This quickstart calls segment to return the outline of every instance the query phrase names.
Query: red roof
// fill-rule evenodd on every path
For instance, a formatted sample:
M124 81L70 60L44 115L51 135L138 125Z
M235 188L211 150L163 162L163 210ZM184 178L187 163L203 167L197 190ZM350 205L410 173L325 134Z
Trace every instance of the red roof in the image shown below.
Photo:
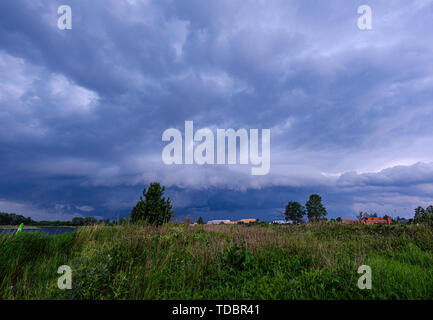
M392 223L392 219L388 217L387 218L379 217L369 217L365 219L366 224L367 223L371 222L372 223L377 222L381 222L385 223L390 224Z

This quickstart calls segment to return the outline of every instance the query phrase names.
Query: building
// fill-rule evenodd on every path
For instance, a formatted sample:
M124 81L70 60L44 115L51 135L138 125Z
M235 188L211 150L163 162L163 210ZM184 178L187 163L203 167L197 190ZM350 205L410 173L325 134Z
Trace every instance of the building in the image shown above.
M275 220L271 222L273 223L271 224L290 224L290 223L289 221L281 220Z
M256 219L242 219L238 221L236 221L236 223L240 223L241 222L246 224L258 222L258 220Z
M344 224L365 224L369 225L374 224L385 224L389 225L392 223L392 219L388 217L387 218L379 217L368 217L361 220L342 220L341 222Z
M206 223L209 224L222 224L220 223L227 224L231 224L231 221L229 220L210 220Z
M387 218L377 217L367 217L369 218L365 218L362 222L364 224L386 224L390 225L392 223L392 219L388 217Z
M410 223L410 219L402 218L397 218L397 223L400 224L408 224Z
M211 220L206 223L209 224L223 224L232 225L240 223L248 224L251 223L258 222L258 219L242 219L237 221L225 220Z

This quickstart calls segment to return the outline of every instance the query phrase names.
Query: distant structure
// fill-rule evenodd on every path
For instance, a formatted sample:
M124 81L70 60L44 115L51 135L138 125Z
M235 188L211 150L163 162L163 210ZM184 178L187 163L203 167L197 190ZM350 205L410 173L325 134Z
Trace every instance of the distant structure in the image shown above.
M385 224L389 225L392 223L392 219L388 217L387 218L379 217L368 217L361 220L342 220L342 223L345 224L365 224L369 225L374 224Z
M410 223L410 220L405 218L397 218L397 223L400 224L406 224Z
M234 222L236 223L234 224L239 223L241 222L246 224L258 222L258 220L256 219L241 219L241 220Z
M272 224L292 224L288 221L282 220L276 220L272 221Z
M206 223L209 224L222 224L220 223L227 224L228 224L232 221L228 220L210 220Z
M206 223L209 224L223 224L232 225L240 223L244 223L247 224L251 223L258 222L258 219L242 219L237 221L225 220L210 220Z
M386 224L390 225L392 223L392 219L388 217L387 218L379 217L369 217L363 220L362 220L364 224Z

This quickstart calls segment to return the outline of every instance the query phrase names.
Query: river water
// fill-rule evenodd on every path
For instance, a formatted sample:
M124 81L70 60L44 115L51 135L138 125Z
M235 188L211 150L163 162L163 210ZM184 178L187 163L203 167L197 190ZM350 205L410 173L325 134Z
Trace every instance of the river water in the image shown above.
M76 228L72 228L66 227L62 228L50 227L46 227L48 228L30 229L23 229L23 232L41 232L46 233L52 235L61 234L71 232L72 232L77 229ZM16 232L17 229L2 229L0 226L0 233L5 232L12 233Z

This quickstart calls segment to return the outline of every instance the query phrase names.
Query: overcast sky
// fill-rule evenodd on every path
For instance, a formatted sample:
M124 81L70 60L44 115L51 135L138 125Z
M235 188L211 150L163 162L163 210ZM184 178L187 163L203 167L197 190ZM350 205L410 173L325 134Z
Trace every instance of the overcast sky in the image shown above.
M152 181L161 181L174 201L176 214L216 219L257 217L266 220L278 219L278 212L290 199L305 203L311 193L320 193L331 217L353 218L360 210L410 218L416 206L433 205L433 1L301 0L103 0L46 1L1 0L0 5L0 211L14 212L37 219L69 219L75 216L117 217L126 215L138 199L143 188ZM185 120L193 120L195 128L271 128L271 167L268 176L251 176L249 166L184 165L168 166L161 161L161 152L166 143L161 141L162 132L169 128L183 129ZM359 30L357 8L364 4L372 6L373 30ZM57 8L65 3L72 7L72 30L59 30Z

